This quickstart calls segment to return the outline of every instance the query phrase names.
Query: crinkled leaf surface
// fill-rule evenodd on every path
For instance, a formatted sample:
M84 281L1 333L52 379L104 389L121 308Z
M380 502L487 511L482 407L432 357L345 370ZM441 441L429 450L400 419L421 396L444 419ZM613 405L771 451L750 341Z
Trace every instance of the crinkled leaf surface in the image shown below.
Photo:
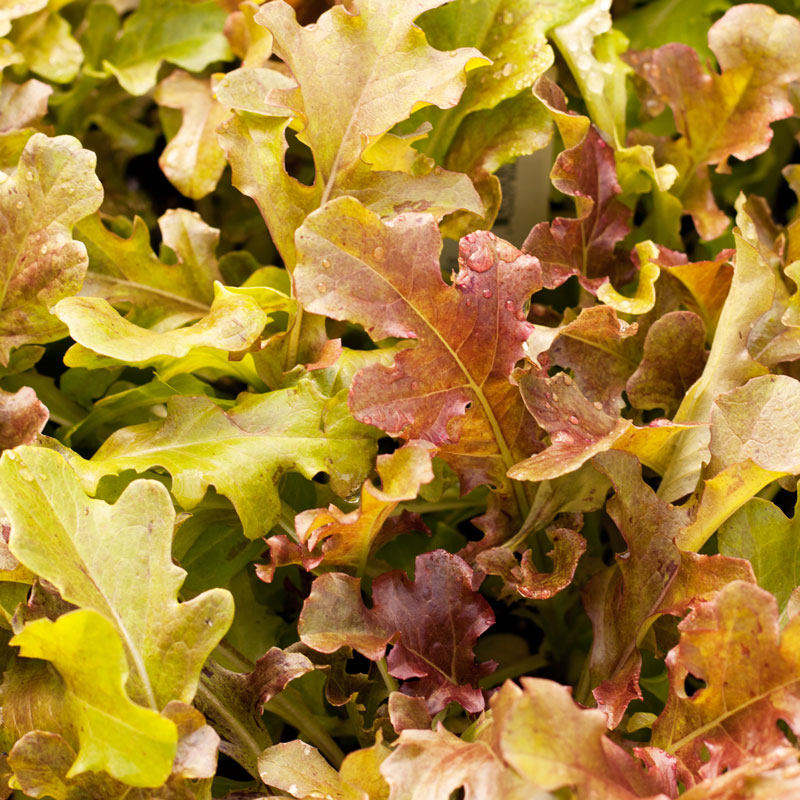
M710 777L745 763L750 757L766 755L788 741L776 723L782 718L792 730L798 729L797 706L798 680L798 621L797 617L779 634L777 603L769 593L749 583L732 582L710 601L697 604L693 611L680 625L681 641L667 656L671 690L666 707L653 727L653 744L675 754L692 773L701 777ZM684 690L684 680L689 673L706 684L690 697ZM712 755L708 762L703 759L704 748Z
M674 541L679 532L692 521L692 509L665 504L641 479L640 467L630 454L608 452L595 457L595 465L608 475L615 487L616 495L607 504L608 512L625 538L628 550L616 556L616 566L596 574L585 589L584 602L593 625L594 637L590 661L591 682L598 705L609 713L611 722L617 725L629 701L640 695L638 680L641 663L638 644L655 615L682 608L695 597L709 595L732 580L753 580L748 562L717 556L703 556L680 551Z
M333 490L347 497L361 484L371 468L378 431L354 420L348 411L343 391L329 399L308 377L287 388L260 395L244 393L231 411L226 413L206 397L176 397L168 401L165 419L119 430L107 440L90 462L84 462L79 469L88 485L94 487L103 475L128 469L142 471L160 465L173 475L172 492L184 509L198 505L210 485L231 500L250 539L268 534L281 512L276 484L283 473L296 470L309 479L321 471L330 475Z
M607 413L616 415L622 401L620 396L628 379L640 363L641 346L635 337L639 326L620 319L615 310L608 306L592 306L581 310L577 318L560 327L551 329L537 326L527 344L528 353L536 360L544 350L550 362L573 370L576 384L587 400L600 403Z
M364 201L371 205L377 193L386 211L402 210L429 211L440 216L462 207L479 213L481 204L467 177L432 171L432 163L416 178L408 167L422 167L411 148L412 140L393 139L395 156L389 163L369 165L373 158L364 154L366 147L410 115L418 105L432 104L446 109L457 104L465 84L464 70L487 63L475 48L463 48L446 53L433 49L412 20L422 12L441 4L443 0L426 0L411 6L399 0L362 0L353 14L338 6L323 14L313 28L299 26L288 3L278 2L263 6L254 19L273 33L275 53L285 62L296 84L274 70L240 70L238 79L224 79L216 91L223 105L268 116L261 117L237 115L235 122L222 128L222 143L232 167L234 184L256 201L269 227L276 245L290 268L294 265L294 233L310 211L339 194L366 192ZM284 132L291 117L299 122L301 140L311 148L317 175L313 187L305 187L287 175L281 166L286 146ZM264 165L259 152L274 152L278 165ZM454 195L441 204L436 194L452 190ZM252 91L253 82L265 81L258 95ZM389 180L391 188L381 190L382 181ZM338 93L330 93L331 83L340 88Z
M182 604L176 596L186 574L173 564L170 556L174 512L166 489L156 481L139 481L130 485L114 505L86 497L73 470L59 454L43 448L20 448L5 454L0 462L0 503L11 522L10 550L23 564L56 586L67 601L99 613L113 625L125 647L131 666L130 690L133 698L159 710L175 698L189 703L195 692L201 667L230 624L233 613L232 597L225 589L214 589Z
M43 619L30 623L12 640L24 657L46 659L55 666L65 683L68 704L79 729L80 749L67 777L87 771L103 771L133 786L160 786L169 776L176 751L177 730L173 722L154 711L131 702L125 691L128 665L122 644L112 623L96 611L83 609L62 616L55 622Z
M672 794L677 788L675 781L664 780L660 774L648 774L636 760L606 736L606 719L603 713L595 709L582 709L574 701L568 688L551 681L533 678L522 678L522 688L508 681L492 701L496 746L501 755L517 772L542 789L552 790L574 785L577 797L583 800L610 798L622 800L643 796L659 800Z
M584 136L559 155L551 173L552 184L562 192L575 198L577 215L574 219L558 217L552 223L542 222L534 227L523 244L523 251L538 257L542 264L545 287L554 288L572 275L577 275L585 288L593 292L610 277L615 282L631 268L618 259L615 249L628 232L630 211L617 197L622 192L617 179L614 152L594 127L589 127ZM553 106L562 135L567 142L575 134L567 130L563 118L566 106L563 96L558 90L549 91L547 96L542 89L539 96Z
M749 459L766 470L794 474L800 471L798 448L800 444L800 381L785 375L764 375L750 380L744 385L719 396L715 400L711 415L711 433L710 450L712 457L708 468L713 474L731 464Z
M381 771L391 787L393 800L435 800L449 796L459 788L463 788L465 800L546 800L552 796L522 778L504 762L488 735L473 741L463 741L440 725L437 730L408 730L403 732L394 750L381 766Z
M300 617L299 630L302 642L321 652L332 652L347 644L374 661L383 657L388 643L394 644L387 660L389 673L404 680L417 679L403 685L405 693L426 698L429 710L434 714L453 700L475 712L483 709L483 694L474 685L480 677L492 671L494 663L476 664L472 650L477 637L494 622L494 615L486 601L472 589L473 572L458 556L438 550L417 557L413 583L399 570L382 574L372 584L373 607L368 610L361 599L358 580L340 573L328 573L316 579ZM449 631L446 639L440 638L443 631Z
M401 351L390 368L378 364L361 370L353 379L349 403L357 419L404 438L423 438L439 446L439 454L459 472L464 492L483 483L493 483L508 495L520 489L509 487L504 473L518 460L514 454L528 455L535 429L514 386L507 380L532 329L522 309L529 295L541 286L539 262L489 233L471 234L461 242L460 269L451 288L442 280L438 260L442 240L432 217L409 213L386 222L350 198L340 198L309 217L297 237L299 258L295 278L298 297L309 311L361 323L376 341L390 336L416 339L416 347ZM526 502L518 496L519 513Z
M731 9L709 29L709 46L719 62L721 74L705 72L696 52L689 46L676 43L665 45L657 50L628 54L627 59L637 73L648 81L659 100L672 109L676 125L691 156L693 167L724 162L731 154L742 161L751 158L766 150L772 137L770 123L793 114L787 86L800 77L795 55L800 43L800 21L788 15L780 15L766 5L744 4Z
M685 395L673 419L677 422L709 423L713 402L718 395L735 388L752 378L768 371L750 356L746 344L751 331L759 317L771 308L775 289L775 277L754 244L738 234L736 238L737 249L732 283L721 312L710 352L702 374ZM659 493L664 500L672 501L692 492L697 484L702 463L708 460L709 429L701 427L683 433L675 445Z
M7 364L11 349L25 344L52 341L64 335L64 326L48 312L57 301L78 291L86 271L87 261L85 247L71 239L72 226L98 208L104 194L94 172L96 155L81 148L79 141L67 135L51 139L37 132L27 142L20 158L16 173L0 184L0 220L0 252L3 264L1 271L3 282L0 331L0 364Z

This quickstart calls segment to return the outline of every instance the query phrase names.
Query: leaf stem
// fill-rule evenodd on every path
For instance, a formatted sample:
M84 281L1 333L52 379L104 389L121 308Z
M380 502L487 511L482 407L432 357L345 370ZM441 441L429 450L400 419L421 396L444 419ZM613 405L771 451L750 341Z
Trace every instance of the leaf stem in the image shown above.
M386 687L390 693L398 691L399 686L395 678L390 675L388 669L385 656L376 662L379 671Z
M287 372L293 368L296 364L303 318L303 308L298 304L292 327L289 333L289 338L284 367Z

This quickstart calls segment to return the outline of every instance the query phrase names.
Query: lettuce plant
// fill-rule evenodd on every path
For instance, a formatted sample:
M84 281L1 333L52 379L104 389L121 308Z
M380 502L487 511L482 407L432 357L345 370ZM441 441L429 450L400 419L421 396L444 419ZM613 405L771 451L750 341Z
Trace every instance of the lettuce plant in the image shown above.
M710 0L476 0L272 0L263 5L227 0L0 0L0 659L0 797L63 800L446 800L788 798L800 796L800 622L797 490L800 460L800 168L797 150L800 23L795 0L763 5Z

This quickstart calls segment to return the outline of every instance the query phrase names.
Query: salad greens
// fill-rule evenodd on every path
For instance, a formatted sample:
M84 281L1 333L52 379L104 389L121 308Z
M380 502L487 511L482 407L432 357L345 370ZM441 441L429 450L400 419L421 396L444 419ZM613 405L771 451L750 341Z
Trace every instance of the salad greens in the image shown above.
M547 800L792 799L800 794L800 556L796 481L800 471L800 121L800 6L789 0L764 5L708 0L380 0L269 0L0 0L0 798L68 800ZM528 221L517 241L501 239L511 217ZM547 196L547 220L527 208Z

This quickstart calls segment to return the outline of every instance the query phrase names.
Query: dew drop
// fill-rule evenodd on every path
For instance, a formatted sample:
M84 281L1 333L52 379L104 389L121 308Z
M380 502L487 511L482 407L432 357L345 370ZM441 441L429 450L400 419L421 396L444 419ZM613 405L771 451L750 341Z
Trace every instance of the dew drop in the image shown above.
M594 93L598 93L602 91L604 83L602 75L596 72L593 72L589 74L587 81L588 90Z
M451 58L455 58L458 54L458 51L454 50L448 53Z
M327 292L328 287L327 286L324 282L321 281L316 284L316 288L320 293L324 293Z
M417 381L412 381L410 386L412 391L416 391L419 387L419 385Z
M578 417L573 414L574 415L570 415L568 419L571 424L575 425L579 424L579 420Z
M24 205L23 201L19 200L21 201L17 201L16 206L17 209L21 209L25 206Z
M75 190L74 187L70 186L69 188L68 186L68 194L70 195L74 195Z
M506 8L502 16L502 20L504 24L509 25L513 24L514 20L514 15L512 11Z
M594 401L593 404L594 407L599 410L602 410L603 407L601 402L599 401Z
M88 507L85 507L83 511L84 515L84 516L88 516L90 512Z
M509 299L505 301L505 308L510 311L513 311L514 307L514 303L513 300Z
M552 407L550 403L546 401L544 401L543 406L544 408L549 410L553 408Z
M377 260L382 260L385 252L383 247L378 246L373 249L373 257Z
M465 304L467 307L471 307L472 305L472 299L471 297L467 297L466 299L465 297Z
M30 171L29 170L26 174L26 178L28 181L32 181L34 176L33 177L33 173Z
M365 416L362 418L362 422L367 425L371 425L372 423L372 418L369 416Z
M572 377L568 374L564 372L564 376L563 381L566 386L568 386L572 385L573 381Z
M484 289L482 293L484 297L488 299L492 297L493 293L491 289Z
M331 265L331 262L327 259L322 259L320 263L323 269L329 269Z
M510 62L506 62L506 63L503 67L502 72L503 77L509 77L513 71L513 66Z
M40 249L40 253L43 255L46 255L48 251L48 249L46 245L42 245Z
M305 30L313 32L317 28L317 24L315 23L311 23L305 26Z
M553 393L552 396L552 400L556 403L557 403L559 398L558 397L556 393Z

